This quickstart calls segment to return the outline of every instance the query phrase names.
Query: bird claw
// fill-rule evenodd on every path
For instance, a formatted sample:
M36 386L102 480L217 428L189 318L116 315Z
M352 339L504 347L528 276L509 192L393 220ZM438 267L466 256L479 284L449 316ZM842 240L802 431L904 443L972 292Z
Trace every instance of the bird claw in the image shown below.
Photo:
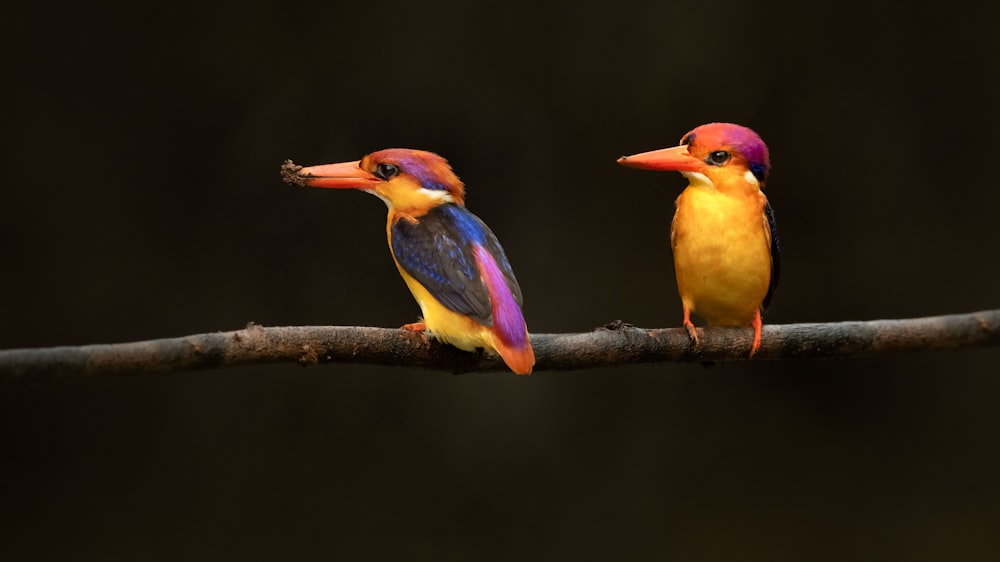
M423 322L407 323L399 328L402 330L407 331L415 333L424 333L427 329L426 324Z
M697 334L696 327L691 323L689 322L684 325L687 330L690 338L693 342L696 347L699 345L699 339Z
M687 330L690 338L693 342L696 348L699 344L699 341L695 326L692 322L690 318L691 310L685 307L684 310L683 325Z

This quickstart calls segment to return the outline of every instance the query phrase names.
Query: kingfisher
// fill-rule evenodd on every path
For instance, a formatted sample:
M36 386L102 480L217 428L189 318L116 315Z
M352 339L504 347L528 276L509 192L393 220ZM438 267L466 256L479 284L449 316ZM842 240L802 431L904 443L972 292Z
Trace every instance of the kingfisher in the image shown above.
M763 192L770 170L769 150L759 135L749 128L732 123L711 123L697 127L683 136L678 146L622 157L617 162L622 165L641 169L678 171L690 182L676 200L670 235L677 285L683 308L683 322L696 346L699 338L690 317L692 312L704 318L710 326L752 326L754 331L750 354L751 358L760 348L763 312L769 305L779 279L780 269L780 250L773 210Z
M503 248L489 227L465 207L465 187L444 158L434 153L420 150L393 148L370 153L360 160L301 168L288 161L282 169L287 182L321 188L353 188L373 194L386 203L388 210L386 229L390 251L399 272L421 309L422 321L405 325L403 329L425 333L465 351L475 351L478 347L498 354L513 372L520 375L531 374L535 359L522 309L522 293Z

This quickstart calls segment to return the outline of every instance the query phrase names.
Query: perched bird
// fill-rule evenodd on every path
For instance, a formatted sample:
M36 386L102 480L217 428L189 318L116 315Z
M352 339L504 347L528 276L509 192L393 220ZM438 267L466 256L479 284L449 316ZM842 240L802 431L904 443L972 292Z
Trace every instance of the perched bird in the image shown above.
M423 321L403 326L412 331L427 331L439 340L466 351L482 348L499 354L513 372L523 375L531 374L535 359L522 311L522 293L502 247L488 226L464 206L464 186L443 157L430 152L407 149L386 149L363 156L362 160L301 168L287 161L283 170L286 181L321 188L354 188L374 194L388 205L387 235L390 250L399 272L421 308Z
M697 334L689 316L693 312L705 319L710 326L753 326L754 333L750 356L754 355L760 346L762 323L761 310L767 308L778 282L780 269L780 252L773 211L763 191L770 169L768 148L760 137L749 128L729 123L712 123L697 127L682 137L679 146L623 157L618 160L621 165L643 169L679 171L690 183L677 199L671 230L671 244L678 288L683 308L683 323L697 345Z

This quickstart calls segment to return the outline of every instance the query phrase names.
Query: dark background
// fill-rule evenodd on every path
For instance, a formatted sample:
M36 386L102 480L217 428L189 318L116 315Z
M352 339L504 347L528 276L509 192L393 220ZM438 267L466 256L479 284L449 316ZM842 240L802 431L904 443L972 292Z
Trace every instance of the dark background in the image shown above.
M992 3L722 2L314 3L48 5L7 6L2 24L4 197L0 207L0 348L119 342L267 325L400 325L414 320L418 310L387 255L382 202L359 193L289 188L278 177L284 158L306 165L355 159L386 146L420 147L446 155L469 188L468 206L496 230L517 270L532 332L582 332L617 318L645 327L676 327L682 318L666 239L673 201L685 183L680 176L621 169L618 155L674 145L685 131L707 121L732 121L754 127L770 145L774 167L767 192L775 208L784 251L784 276L766 322L781 323L898 318L996 308L998 304L1000 45ZM507 374L455 375L392 368L267 366L165 376L0 387L0 557L9 560L293 560L368 559L996 560L1000 554L999 349L847 361L656 366L520 377Z

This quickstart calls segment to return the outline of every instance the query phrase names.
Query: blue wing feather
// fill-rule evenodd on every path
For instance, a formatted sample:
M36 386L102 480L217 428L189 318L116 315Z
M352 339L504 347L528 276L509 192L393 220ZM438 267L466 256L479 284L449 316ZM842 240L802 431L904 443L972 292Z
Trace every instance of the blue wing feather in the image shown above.
M467 315L486 326L493 326L492 303L488 288L482 279L473 250L474 245L482 247L494 258L517 303L521 305L521 292L504 252L492 231L477 217L463 207L455 204L444 204L433 209L413 222L405 219L396 221L390 228L393 253L401 268L418 281L443 305L450 310Z
M762 308L767 309L779 282L780 274L780 245L776 227L774 212L769 202L765 202L763 211L768 224L771 240L771 273L768 291L762 303Z

